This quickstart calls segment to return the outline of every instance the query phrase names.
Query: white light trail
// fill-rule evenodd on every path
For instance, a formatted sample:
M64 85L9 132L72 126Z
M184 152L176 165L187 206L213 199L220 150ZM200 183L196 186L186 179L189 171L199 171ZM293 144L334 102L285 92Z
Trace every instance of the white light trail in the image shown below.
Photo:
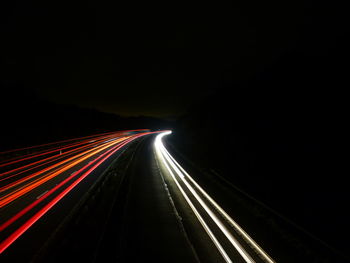
M188 179L210 203L230 225L245 241L248 245L254 249L261 259L268 263L276 263L272 259L235 221L211 198L194 180L176 161L169 153L164 146L162 142L162 138L167 135L171 134L171 130L160 134L156 137L155 143L155 147L157 155L167 169L174 180L180 191L182 193L199 220L227 262L232 262L227 260L228 256L213 234L205 223L181 186L175 176L171 169L172 168L176 174L182 181L198 202L216 224L233 246L247 263L253 263L255 262L247 252L233 236L219 219L198 194L196 191L186 179Z
M156 138L155 142L155 146L158 158L160 159L174 180L177 186L187 202L193 211L199 221L219 251L220 253L224 258L227 263L231 263L232 262L223 248L219 242L197 210L179 183L174 174L170 168L165 160L163 155L161 151L162 141L161 143L161 138L165 135L169 134L172 132L167 132L165 133L159 134Z

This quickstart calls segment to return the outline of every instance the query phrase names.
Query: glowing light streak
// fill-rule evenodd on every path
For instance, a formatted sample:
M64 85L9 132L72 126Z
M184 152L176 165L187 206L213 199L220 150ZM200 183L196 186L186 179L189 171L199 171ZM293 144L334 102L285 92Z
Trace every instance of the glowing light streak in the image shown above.
M3 181L29 171L36 169L40 167L67 157L68 156L74 153L90 148L95 145L100 144L102 140L100 139L95 143L91 145L86 145L76 148L70 150L63 153L59 155L55 155L47 158L42 159L38 161L30 163L26 165L4 172L0 174L0 177L5 177L6 178L1 178L0 181ZM9 174L13 174L9 176L4 176Z
M127 144L144 135L151 134L151 132L143 133L134 135L116 146L114 142L107 144L113 147L106 152L98 156L93 162L86 165L55 186L54 188L49 191L44 193L37 199L32 203L8 220L0 226L0 231L2 231L21 217L36 206L45 199L54 193L64 185L71 181L78 176L78 178L63 190L52 200L42 208L23 224L13 232L4 240L0 244L0 254L2 253L16 240L28 229L54 206L58 202L65 196L85 178L100 165L120 149ZM79 176L80 173L88 168L90 165L90 168Z
M32 190L55 177L65 171L87 159L100 152L120 142L119 140L113 142L109 142L107 145L101 146L101 148L88 151L88 154L84 153L77 155L79 156L87 154L75 161L71 162L63 167L59 169L54 172L34 180L14 190L8 194L1 197L0 200L0 208L8 204L18 198L22 196ZM1 189L1 191L7 190L33 177L32 176L28 177L8 186L4 189ZM68 161L77 158L76 157L69 158ZM49 168L42 170L45 171L49 170ZM40 174L43 172L41 171L38 173Z
M216 224L226 237L239 253L246 262L251 263L255 261L251 257L247 252L232 235L228 230L217 217L214 213L206 204L196 191L186 179L188 178L189 180L200 192L214 207L225 219L231 226L234 230L240 234L240 236L244 238L245 242L255 249L256 253L266 262L270 263L274 263L271 257L259 246L256 243L228 214L198 185L195 181L176 161L169 153L164 146L162 142L162 138L172 132L165 132L158 135L155 141L155 148L159 159L160 158L174 180L180 191L185 196L186 201L188 197L181 186L178 182L173 173L171 169L172 168L187 188L206 212ZM227 260L221 250L220 252ZM193 209L193 205L189 206ZM169 165L172 167L170 169ZM216 245L220 251L218 246Z
M162 162L175 182L180 191L191 208L197 218L219 251L221 255L222 255L226 262L231 263L232 261L229 257L224 249L213 233L200 214L193 204L190 199L181 186L170 168L165 160L163 154L159 151L161 151L161 147L159 147L159 141L157 141L157 139L162 137L157 136L155 146L156 144L156 150L158 154L158 159L159 157L162 161Z

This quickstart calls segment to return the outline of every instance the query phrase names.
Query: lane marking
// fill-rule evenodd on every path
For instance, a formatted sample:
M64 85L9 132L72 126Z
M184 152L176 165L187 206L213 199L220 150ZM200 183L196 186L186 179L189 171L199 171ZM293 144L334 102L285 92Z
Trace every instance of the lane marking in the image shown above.
M50 191L48 190L45 191L45 192L40 195L36 197L36 199L40 199L42 197L47 193Z

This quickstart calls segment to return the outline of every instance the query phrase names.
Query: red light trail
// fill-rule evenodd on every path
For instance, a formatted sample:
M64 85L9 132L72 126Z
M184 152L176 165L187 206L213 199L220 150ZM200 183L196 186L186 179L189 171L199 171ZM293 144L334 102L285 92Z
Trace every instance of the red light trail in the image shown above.
M9 168L0 175L0 255L27 230L61 200L65 196L98 167L122 148L126 145L138 138L153 133L146 130L130 130L111 133L101 134L30 147L3 152L0 155L12 154L30 150L34 152L25 154L19 157L10 158L0 164L1 169Z

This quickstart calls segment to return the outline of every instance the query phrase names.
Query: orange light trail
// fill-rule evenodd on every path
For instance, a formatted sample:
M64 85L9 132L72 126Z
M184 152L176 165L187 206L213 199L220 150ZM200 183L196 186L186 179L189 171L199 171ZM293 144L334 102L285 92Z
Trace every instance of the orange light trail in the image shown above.
M8 151L0 153L0 156L6 154L30 149L33 153L6 160L2 162L2 169L7 166L12 167L0 175L0 255L9 246L58 202L83 180L88 175L120 149L131 142L140 137L153 133L146 130L130 130L111 133L101 134L25 148ZM58 155L53 153L63 150L64 148L65 152ZM47 147L51 147L42 151L41 147ZM64 143L66 144L59 147L56 145ZM52 156L47 156L50 154L55 154ZM27 163L31 160L35 160L29 163ZM5 237L3 233L7 233ZM11 209L6 209L11 206Z
M32 190L64 172L76 165L98 153L118 143L125 138L112 142L96 150L95 149L87 151L91 153L86 154L86 152L80 154L77 156L85 155L77 160L73 161L61 168L50 174L34 180L34 181L27 184L4 196L0 198L0 208L8 204L14 200L22 196ZM15 184L11 186L1 190L1 192L13 187L36 176L38 173L33 175L32 175L25 179L26 180L21 180ZM70 158L66 161L58 163L58 164L54 166L58 166L64 163L71 161L72 159L76 159L76 156ZM44 172L51 169L51 167L43 170ZM41 170L39 174L43 173Z
M81 156L85 155L93 151L97 151L95 152L98 153L97 150L100 148L94 148L96 149L91 149L69 158L56 164L46 168L40 171L33 174L27 176L15 182L9 184L5 186L0 188L0 193L5 191L19 184L36 177L37 176L43 173L51 170L60 166L61 165L68 163L68 162L78 158ZM120 142L120 139L119 141L116 142ZM102 147L104 146L99 146ZM1 197L0 199L1 201Z
M21 173L29 171L49 163L52 162L65 158L66 156L67 155L80 151L84 149L87 149L99 144L103 140L104 140L111 137L102 137L104 138L99 138L94 140L92 144L91 141L89 145L84 145L80 147L72 149L73 150L66 151L60 154L55 155L38 161L32 162L26 165L18 167L14 169L1 173L0 172L0 177L4 177L6 175L11 174L17 171L21 171L16 174L0 179L0 181L6 180L14 176L20 175ZM86 143L87 142L84 142L76 144L70 146L69 148ZM24 169L27 168L30 167L29 169ZM61 150L63 149L62 147ZM36 164L41 164L39 165Z

